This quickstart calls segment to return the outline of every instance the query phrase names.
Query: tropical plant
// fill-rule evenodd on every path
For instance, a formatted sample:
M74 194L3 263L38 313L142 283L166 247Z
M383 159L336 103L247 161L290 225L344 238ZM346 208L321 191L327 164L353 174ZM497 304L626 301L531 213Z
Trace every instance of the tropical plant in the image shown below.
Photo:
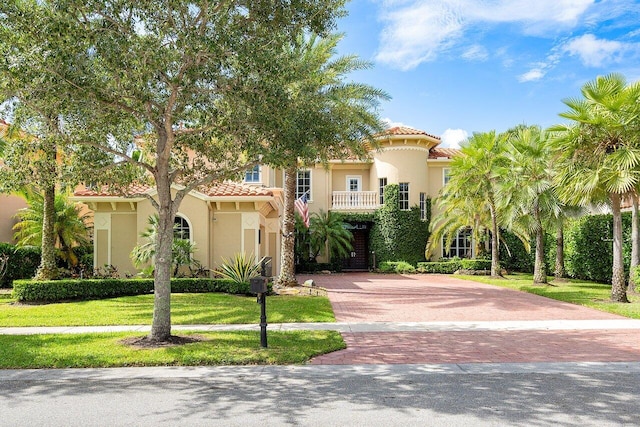
M537 284L542 284L547 282L545 262L544 236L545 232L543 224L546 218L557 217L561 208L561 204L553 186L553 173L551 167L551 152L548 134L536 126L528 127L521 126L507 133L507 148L506 152L507 162L504 173L510 177L503 182L500 194L504 203L511 208L507 217L510 228L514 228L516 224L521 225L528 233L532 233L535 237L535 252L533 282Z
M148 226L140 235L145 241L133 248L130 257L137 269L142 267L149 262L151 264L143 269L143 275L149 275L155 267L155 251L156 247L155 243L157 238L159 216L156 214L148 216ZM174 235L172 246L172 255L173 277L178 276L181 266L185 266L191 269L192 267L199 268L201 263L193 258L193 254L197 249L195 244L188 239L183 239L179 238Z
M224 278L230 279L236 283L245 283L249 282L251 278L259 276L260 274L263 263L267 261L265 257L258 260L257 261L253 254L249 255L242 253L236 253L232 259L222 258L223 263L219 267L217 273Z
M273 135L270 152L264 154L263 161L278 167L282 167L284 171L284 207L280 273L277 282L284 286L296 284L294 267L295 255L295 220L294 207L298 165L325 163L330 159L339 159L351 156L363 158L367 156L368 147L376 146L374 135L384 128L376 110L380 101L389 97L383 92L368 85L344 81L350 73L367 68L371 65L353 56L335 57L342 35L330 35L324 38L301 34L296 41L288 46L287 51L290 72L289 79L285 81L281 98L274 106L277 118L270 122L269 133Z
M637 132L638 110L637 104L640 99L640 82L628 85L623 75L610 74L586 83L581 89L582 97L562 100L570 109L559 115L572 121L568 124L555 126L552 130L557 133L554 141L557 173L556 181L560 197L566 202L583 206L607 204L611 208L613 216L613 259L611 300L619 302L627 302L622 241L621 200L632 193L640 183L640 145Z
M54 240L54 246L58 256L70 267L78 265L78 256L76 252L78 248L90 245L89 232L91 221L91 215L87 212L83 213L79 206L69 202L65 194L56 194L54 204L53 220ZM19 221L13 228L15 232L14 236L18 246L42 246L44 207L44 195L31 189L20 192L26 198L28 206L18 211L16 215Z
M352 233L345 228L345 224L339 215L331 212L320 211L315 212L311 215L310 224L311 257L315 259L320 255L328 254L328 262L334 259L346 258L353 249L352 243L353 237Z
M434 228L426 251L431 253L439 243L440 237L444 236L446 241L450 242L461 227L472 226L477 234L481 225L491 230L491 276L500 276L499 251L500 233L499 228L504 222L504 206L500 198L501 186L504 181L504 167L507 161L505 154L505 137L492 132L476 133L461 147L461 153L452 159L449 183L440 192L437 205L446 209L434 219ZM450 220L444 212L461 214L459 219Z

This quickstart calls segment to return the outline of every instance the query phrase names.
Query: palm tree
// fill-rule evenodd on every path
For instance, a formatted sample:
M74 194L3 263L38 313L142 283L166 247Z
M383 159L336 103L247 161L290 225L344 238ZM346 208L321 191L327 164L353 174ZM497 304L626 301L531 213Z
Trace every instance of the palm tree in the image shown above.
M494 131L483 133L475 133L461 149L461 153L452 160L449 183L441 190L438 203L442 206L449 206L449 212L463 213L463 223L459 219L452 221L445 220L441 214L436 220L434 230L436 235L443 235L450 240L461 227L471 226L479 233L479 225L485 225L491 232L491 277L501 277L499 259L499 247L500 235L499 228L502 222L503 207L499 198L502 184L504 177L499 175L504 171L506 160L504 153L505 145L505 139ZM432 238L429 245L432 249L437 244L437 240Z
M289 69L291 74L279 101L275 103L277 110L277 119L272 121L267 132L273 135L268 151L263 155L263 161L284 169L284 200L283 233L281 252L281 268L277 283L283 286L296 285L294 268L295 228L294 205L298 165L325 163L330 159L338 159L350 156L365 158L370 147L376 146L374 135L384 128L376 111L380 100L389 98L384 92L367 85L343 81L352 72L368 68L369 64L354 56L334 57L342 35L331 35L323 39L313 35L300 37L297 43L289 47Z
M75 252L76 248L90 244L89 236L90 216L87 212L83 213L77 205L69 203L65 195L61 194L55 194L53 218L52 222L54 234L54 246L58 256L70 266L77 266L78 258ZM14 227L15 233L14 237L18 246L42 246L43 222L45 214L44 206L45 198L42 194L31 189L20 192L27 200L28 206L20 210L16 215L20 221Z
M507 199L503 200L511 208L512 220L521 223L527 230L535 235L535 256L533 282L537 284L547 283L547 277L544 259L544 219L558 215L561 208L560 202L553 186L553 176L551 166L551 154L548 134L536 126L515 128L512 132L507 132L508 145L506 154L508 161L506 173L509 172L509 179L505 180L501 193Z
M638 120L637 103L640 99L640 82L628 86L624 76L617 74L608 74L587 83L581 88L582 97L563 100L570 110L559 115L572 121L570 124L555 126L552 131L558 132L554 142L558 174L556 179L560 197L569 203L585 206L596 204L609 204L613 215L613 259L611 300L619 302L628 302L626 292L622 242L621 200L632 193L640 183L640 146L637 133L629 131Z
M353 237L352 233L348 230L344 228L344 223L339 215L331 212L327 212L321 211L312 214L310 220L311 246L314 253L313 256L316 257L326 252L328 253L328 261L338 258L346 258L353 249L352 243Z
M150 263L153 267L154 261L159 223L159 216L157 214L148 216L148 227L139 235L146 241L134 247L130 255L131 260L138 269L145 264ZM188 239L184 239L180 238L174 234L172 246L172 256L173 276L177 276L181 266L194 266L199 267L200 263L193 258L193 254L196 250L195 244Z

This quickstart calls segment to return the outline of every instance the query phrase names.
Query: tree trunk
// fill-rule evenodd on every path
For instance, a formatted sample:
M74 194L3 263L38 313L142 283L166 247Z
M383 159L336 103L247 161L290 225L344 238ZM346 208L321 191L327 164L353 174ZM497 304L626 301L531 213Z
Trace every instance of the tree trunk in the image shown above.
M544 255L544 232L542 224L537 200L534 206L534 216L536 223L536 245L535 254L534 271L533 280L534 284L547 284L547 279Z
M623 260L622 237L622 223L620 203L621 199L620 194L612 193L610 196L612 204L613 222L613 257L612 280L611 300L617 302L629 302L627 298L625 282L625 276Z
M630 270L628 291L635 293L636 291L636 284L634 280L634 268L640 265L640 219L638 201L638 195L634 193L631 197L632 203L632 234L631 232L632 247L630 265Z
M281 252L281 267L279 276L276 283L281 286L293 286L297 285L297 281L295 277L295 210L294 206L297 175L297 170L295 166L285 168L284 179L284 195L283 234Z
M54 228L55 220L55 185L46 185L44 192L43 215L41 253L41 262L35 276L35 280L49 280L56 279L58 275L58 271L56 263L55 244L55 232Z
M564 222L565 221L559 220L557 224L556 247L556 257L554 275L555 279L561 279L565 277L564 251L564 236L563 232Z
M175 212L177 208L173 202L171 192L171 183L169 169L169 150L166 136L159 136L157 170L155 174L158 202L158 214L159 218L154 263L154 305L152 326L149 339L153 341L167 341L171 336L171 313L170 309L172 256L172 249Z
M494 204L490 204L490 210L492 225L492 237L491 260L491 277L502 277L501 272L499 261L499 230L497 220L497 215Z

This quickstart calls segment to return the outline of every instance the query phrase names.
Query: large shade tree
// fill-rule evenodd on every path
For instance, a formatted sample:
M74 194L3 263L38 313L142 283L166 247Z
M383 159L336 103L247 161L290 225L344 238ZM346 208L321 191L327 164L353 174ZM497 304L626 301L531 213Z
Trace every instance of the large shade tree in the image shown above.
M632 194L640 182L640 145L637 132L631 132L638 119L637 105L640 93L640 83L628 84L623 76L618 74L610 74L605 76L600 76L584 85L581 89L582 96L563 100L570 110L559 115L570 120L570 123L553 127L557 135L554 142L557 162L557 184L561 198L570 203L584 206L606 204L611 208L613 216L613 259L611 300L619 302L627 302L624 267L623 262L621 204L624 197Z
M160 341L169 339L171 331L170 308L170 280L174 217L185 195L193 189L230 177L253 165L272 135L257 132L266 120L278 120L272 108L282 82L291 73L285 48L303 31L323 32L335 25L335 19L343 13L343 0L323 0L311 2L229 0L224 2L159 0L150 2L130 0L8 0L0 5L2 35L9 38L12 65L55 79L55 84L44 88L63 97L78 110L65 117L65 125L72 130L77 145L94 151L77 150L86 165L101 159L103 165L134 164L146 172L156 190L150 202L158 212L159 219L156 246L154 313L150 339ZM84 173L96 183L113 184L117 177L123 190L132 175L119 175L94 166ZM135 147L134 136L144 135L145 157L136 159L131 154Z

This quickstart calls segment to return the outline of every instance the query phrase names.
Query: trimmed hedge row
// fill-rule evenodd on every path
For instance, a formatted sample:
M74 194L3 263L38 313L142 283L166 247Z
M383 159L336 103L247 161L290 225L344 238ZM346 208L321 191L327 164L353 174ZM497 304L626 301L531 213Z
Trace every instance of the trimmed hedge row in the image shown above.
M415 273L417 269L410 264L404 261L384 261L379 264L379 268L380 272L385 273Z
M491 270L491 260L477 259L461 259L459 260L454 260L439 262L422 262L417 264L417 271L422 273L452 274L459 270Z
M153 279L88 279L82 280L67 280L43 281L19 280L14 281L13 297L22 302L53 302L67 300L113 298L111 297L138 295L153 293L154 287ZM196 293L219 292L243 295L250 295L250 285L246 283L239 283L226 279L198 278L176 278L171 280L172 293Z

